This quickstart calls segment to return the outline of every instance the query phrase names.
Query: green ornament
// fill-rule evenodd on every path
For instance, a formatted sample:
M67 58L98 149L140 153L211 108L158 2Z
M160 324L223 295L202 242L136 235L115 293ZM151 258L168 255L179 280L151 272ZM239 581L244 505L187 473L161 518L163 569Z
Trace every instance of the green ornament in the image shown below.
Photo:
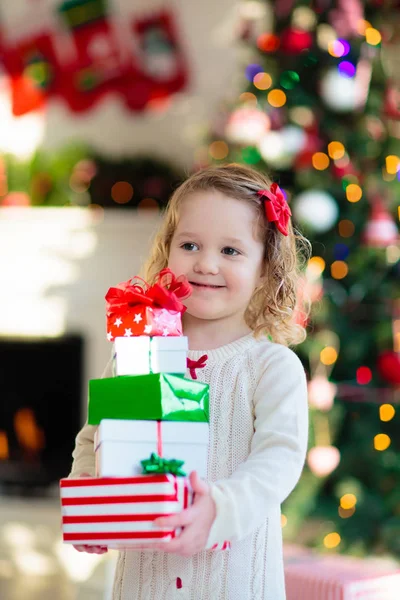
M159 456L155 453L152 453L149 459L145 459L141 461L142 469L143 474L172 474L176 476L186 476L186 474L181 468L185 462L180 460L174 459L165 459Z

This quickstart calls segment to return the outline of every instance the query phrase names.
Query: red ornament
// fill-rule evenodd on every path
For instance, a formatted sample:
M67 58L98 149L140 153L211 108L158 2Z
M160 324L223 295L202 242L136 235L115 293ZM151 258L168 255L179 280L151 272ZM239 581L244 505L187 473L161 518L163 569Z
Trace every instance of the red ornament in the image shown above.
M389 82L387 89L386 87L384 102L384 113L390 118L396 120L400 120L400 87L393 82Z
M377 366L380 376L386 381L392 385L400 386L400 355L393 351L384 351L378 358Z
M363 241L366 246L370 247L385 248L389 245L397 243L398 237L398 230L393 218L388 211L380 198L374 198L372 206L371 215L363 234Z
M299 29L291 28L284 30L281 36L281 47L283 51L287 54L299 54L303 51L311 48L313 42L313 38L311 33Z

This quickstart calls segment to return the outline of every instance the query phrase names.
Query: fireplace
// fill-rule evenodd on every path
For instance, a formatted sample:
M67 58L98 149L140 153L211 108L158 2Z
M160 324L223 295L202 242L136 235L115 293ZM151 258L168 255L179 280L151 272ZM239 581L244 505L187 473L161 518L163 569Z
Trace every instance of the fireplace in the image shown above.
M75 438L81 423L80 414L82 403L83 338L77 335L68 335L57 338L33 339L16 339L0 338L0 485L3 492L24 494L37 490L44 492L46 488L68 474L71 464L71 456Z

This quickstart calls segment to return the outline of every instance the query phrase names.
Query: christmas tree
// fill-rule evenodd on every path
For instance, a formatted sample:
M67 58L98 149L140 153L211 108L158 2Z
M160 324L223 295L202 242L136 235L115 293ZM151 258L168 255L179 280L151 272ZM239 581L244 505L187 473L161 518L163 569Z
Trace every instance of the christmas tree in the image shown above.
M350 0L301 2L293 0L278 0L271 5L252 2L242 3L241 41L245 57L242 73L244 84L240 96L224 106L213 128L207 151L213 162L244 162L269 173L282 188L292 209L294 224L312 241L313 255L305 269L303 290L314 303L309 321L300 310L297 317L308 324L308 339L296 349L304 363L309 379L310 419L310 447L302 480L283 508L284 536L319 548L356 554L390 552L400 556L400 458L399 411L396 407L400 397L400 253L397 222L400 169L400 7L398 2L382 0Z

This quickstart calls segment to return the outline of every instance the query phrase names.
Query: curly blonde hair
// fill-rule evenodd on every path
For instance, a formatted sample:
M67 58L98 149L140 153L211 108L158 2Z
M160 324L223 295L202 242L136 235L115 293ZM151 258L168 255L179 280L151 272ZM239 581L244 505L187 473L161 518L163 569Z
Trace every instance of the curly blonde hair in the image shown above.
M305 328L296 321L296 310L298 306L298 289L301 279L301 269L310 254L310 243L288 222L288 236L282 235L273 223L266 220L263 202L256 192L270 187L272 182L267 176L249 167L238 164L227 164L220 166L214 166L203 169L193 174L176 189L169 202L165 212L163 221L154 240L150 256L143 269L143 278L152 285L159 271L167 266L171 242L179 220L179 210L182 203L191 193L199 191L216 190L232 198L250 203L257 211L257 225L260 238L263 242L265 250L262 282L254 291L245 313L245 320L256 336L267 335L275 342L290 346L302 342L306 336ZM302 305L301 310L303 315L309 310Z

